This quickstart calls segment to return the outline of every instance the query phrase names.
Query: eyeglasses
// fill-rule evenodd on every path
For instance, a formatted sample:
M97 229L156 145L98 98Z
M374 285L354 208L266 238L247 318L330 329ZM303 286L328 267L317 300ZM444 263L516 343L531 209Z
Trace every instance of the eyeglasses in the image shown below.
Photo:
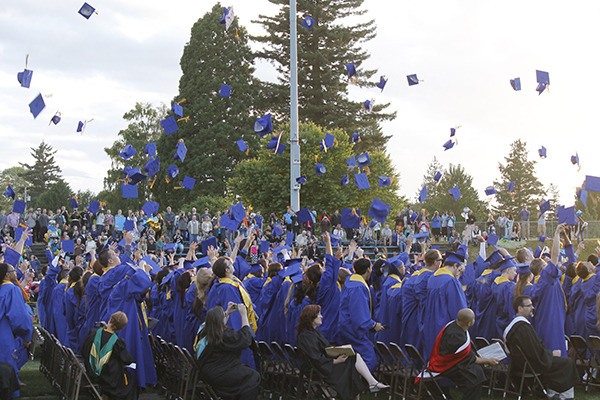
M523 305L521 306L525 308L526 307L533 307L533 304L529 304L525 305Z

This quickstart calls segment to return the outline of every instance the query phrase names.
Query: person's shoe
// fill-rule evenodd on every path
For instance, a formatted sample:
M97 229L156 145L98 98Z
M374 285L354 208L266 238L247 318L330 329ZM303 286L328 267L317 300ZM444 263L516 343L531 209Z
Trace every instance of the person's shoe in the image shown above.
M380 391L389 389L391 387L388 385L384 384L380 382L378 382L374 384L369 386L369 390L371 393L375 393Z

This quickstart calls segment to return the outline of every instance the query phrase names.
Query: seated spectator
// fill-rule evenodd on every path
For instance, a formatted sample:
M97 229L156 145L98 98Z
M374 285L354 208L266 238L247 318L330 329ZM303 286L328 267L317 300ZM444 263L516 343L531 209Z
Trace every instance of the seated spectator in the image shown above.
M382 240L382 245L385 246L391 246L392 244L392 231L388 223L386 223L383 228L381 232Z

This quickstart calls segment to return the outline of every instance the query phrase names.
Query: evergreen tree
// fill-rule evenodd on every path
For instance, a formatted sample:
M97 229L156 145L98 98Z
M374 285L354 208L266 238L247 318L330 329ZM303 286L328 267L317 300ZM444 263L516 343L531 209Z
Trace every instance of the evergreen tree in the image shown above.
M433 179L438 171L444 173L444 168L435 156L432 161L428 166L427 170L423 178L423 181L421 186L417 192L415 197L418 201L421 190L424 184L426 186L428 194L427 198L435 198L439 196L441 190L439 184Z
M52 146L42 141L37 148L31 148L31 155L34 160L34 164L19 163L26 170L21 177L31 184L28 190L28 194L31 198L32 203L36 204L38 197L61 179L61 168L57 165L54 157L56 153Z
M69 200L72 196L72 190L67 182L60 178L56 182L49 187L49 189L40 195L35 203L37 207L44 208L51 210L56 210L60 208L69 204Z
M557 184L551 183L548 187L546 191L547 195L547 199L552 206L551 210L546 212L546 219L551 220L559 219L556 213L557 208L560 204L559 199L560 198L559 194L559 190ZM539 212L539 206L538 209Z
M495 187L498 191L496 198L498 205L496 211L502 210L512 214L513 216L518 215L519 211L525 206L530 210L537 210L542 197L546 194L542 185L535 175L535 168L536 161L528 159L528 155L526 147L526 142L519 139L512 143L510 153L505 158L506 164L499 163L500 179L494 182ZM510 182L514 182L515 186L512 192L508 192L508 186Z
M363 0L334 0L328 1L298 0L297 5L298 15L308 14L317 21L311 30L302 27L298 20L298 83L299 117L302 122L312 121L326 129L339 128L350 134L358 130L363 140L359 145L360 150L372 150L384 148L389 138L383 135L380 126L380 122L394 119L397 114L384 112L390 103L375 104L371 112L367 112L362 102L354 102L348 99L348 82L345 64L355 63L358 74L357 86L368 88L373 88L376 83L371 80L377 71L361 68L370 55L362 46L377 35L374 20L360 21L366 10L362 9ZM273 63L279 73L278 83L265 85L265 90L268 94L262 107L272 110L283 120L289 114L290 94L289 83L290 25L288 0L268 0L273 4L279 6L279 12L274 16L260 15L258 22L265 28L267 34L251 38L263 45L256 55ZM380 89L365 92L365 99L371 99Z
M211 11L198 20L192 28L190 42L185 46L180 63L183 74L180 79L178 101L186 100L181 103L188 121L178 121L179 131L160 137L158 149L163 170L174 163L179 167L179 174L174 181L157 180L153 192L158 202L167 202L175 208L192 201L199 196L224 196L226 192L226 181L233 176L234 168L246 155L238 150L235 141L243 137L250 149L250 154L254 154L259 138L252 130L254 119L251 115L254 111L254 104L258 96L258 85L254 77L253 56L248 42L246 29L238 25L237 18L227 31L218 22L222 15L222 7L217 3ZM189 152L184 162L175 162L173 157L177 143L182 138ZM185 175L197 179L195 188L191 191L186 189L176 190ZM231 85L231 97L221 97L219 93L222 84Z

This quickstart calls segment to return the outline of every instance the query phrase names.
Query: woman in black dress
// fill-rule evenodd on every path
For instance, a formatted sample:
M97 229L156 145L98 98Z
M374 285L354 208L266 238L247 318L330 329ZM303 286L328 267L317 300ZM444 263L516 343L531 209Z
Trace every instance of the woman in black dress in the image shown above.
M360 354L350 357L343 355L333 358L328 356L325 349L331 345L317 329L322 323L321 307L317 305L308 305L301 311L298 327L297 347L309 358L312 367L316 368L324 377L325 382L331 385L336 391L341 399L352 399L368 387L372 393L390 388L389 386L378 382L370 372Z
M200 374L203 380L210 385L223 400L255 400L259 394L260 374L255 370L246 366L241 363L241 352L252 344L253 336L252 331L249 325L247 310L244 304L236 304L230 301L226 312L219 306L214 307L207 312L206 321L201 327L196 339L195 350ZM235 310L239 311L242 322L242 327L236 331L225 325L228 317Z

